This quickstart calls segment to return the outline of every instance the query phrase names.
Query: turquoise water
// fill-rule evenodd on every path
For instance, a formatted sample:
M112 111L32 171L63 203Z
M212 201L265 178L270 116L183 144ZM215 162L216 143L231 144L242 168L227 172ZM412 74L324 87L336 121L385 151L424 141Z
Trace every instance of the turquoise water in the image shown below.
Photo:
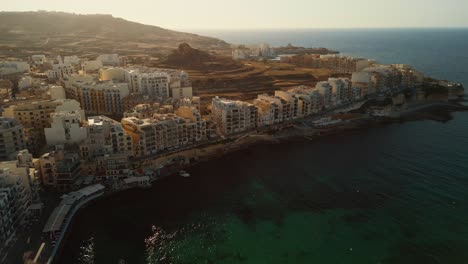
M100 201L80 212L73 225L71 233L57 263L79 263L80 256L93 251L96 263L116 263L122 259L130 263L423 263L468 263L468 112L453 114L453 119L447 122L421 121L392 124L309 141L297 139L275 145L262 145L230 154L212 161L200 164L190 169L191 178L174 177L163 180L148 190L132 190ZM463 82L467 85L468 43L466 31L435 31L397 32L348 32L339 39L339 33L331 32L334 41L352 46L354 38L362 39L363 44L360 48L375 56L363 55L383 60L390 59L412 64L442 78ZM383 34L389 39L402 42L393 57L380 50L393 50L385 44ZM448 35L458 43L436 41L438 34ZM422 43L412 46L404 41L415 42L419 33ZM294 39L294 31L290 37L277 33L276 38ZM319 38L311 32L309 40ZM409 36L398 38L398 33ZM302 32L304 42L308 35ZM425 54L422 59L416 54Z

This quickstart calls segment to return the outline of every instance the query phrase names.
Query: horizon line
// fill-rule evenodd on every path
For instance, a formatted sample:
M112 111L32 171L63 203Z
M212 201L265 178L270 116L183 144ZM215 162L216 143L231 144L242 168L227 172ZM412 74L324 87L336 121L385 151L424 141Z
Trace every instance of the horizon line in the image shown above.
M79 15L108 15L116 18L138 23L145 25L158 27L178 31L194 30L209 31L256 31L263 30L267 31L284 30L377 30L420 29L468 29L468 25L462 25L440 26L435 25L429 26L384 26L380 27L364 26L343 27L339 26L335 27L326 27L301 26L297 27L291 26L285 27L261 26L253 28L251 27L240 27L238 28L229 26L227 27L189 27L170 25L156 25L151 23L134 20L109 13L85 13L51 10L42 10L37 10L0 10L0 13L24 13L31 12L42 13L40 12L49 13L61 13Z

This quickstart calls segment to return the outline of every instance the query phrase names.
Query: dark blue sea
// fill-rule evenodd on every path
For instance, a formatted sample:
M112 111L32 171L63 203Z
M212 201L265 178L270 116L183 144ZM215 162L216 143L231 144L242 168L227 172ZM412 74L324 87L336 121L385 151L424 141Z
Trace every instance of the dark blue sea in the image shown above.
M80 263L117 263L120 259L130 263L357 263L457 264L468 263L468 112L453 113L451 120L442 122L429 120L395 123L317 139L313 141L299 140L273 145L261 145L227 155L198 165L190 169L191 178L174 177L163 180L148 190L133 190L104 199L81 211L75 221L58 263L77 263L87 255L95 258L94 262ZM384 63L407 63L430 76L460 82L468 88L468 29L436 29L374 30L321 30L194 32L220 38L229 42L251 44L265 42L275 45L291 44L312 47L326 47L350 55L372 58Z

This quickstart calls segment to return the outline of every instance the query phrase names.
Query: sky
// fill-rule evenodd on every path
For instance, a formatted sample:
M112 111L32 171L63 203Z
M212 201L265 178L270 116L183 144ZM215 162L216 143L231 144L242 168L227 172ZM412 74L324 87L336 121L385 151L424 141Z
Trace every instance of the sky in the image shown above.
M319 28L381 28L420 27L468 27L468 0L237 0L233 1L219 0L85 0L74 1L54 0L17 0L13 1L1 0L0 11L34 11L39 10L72 12L82 14L107 14L133 21L173 29L246 29Z

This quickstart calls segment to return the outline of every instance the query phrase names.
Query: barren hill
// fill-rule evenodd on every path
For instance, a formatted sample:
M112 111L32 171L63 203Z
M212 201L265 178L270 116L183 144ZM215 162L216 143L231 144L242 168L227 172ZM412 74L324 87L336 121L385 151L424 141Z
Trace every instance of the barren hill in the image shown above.
M229 45L222 40L193 34L174 31L155 26L146 25L129 21L109 15L82 15L60 12L40 12L0 12L0 46L35 51L55 49L64 51L98 52L114 52L135 54L139 52L154 49L167 50L176 48L179 43L188 43L193 46L207 50L228 49Z
M192 48L188 43L183 43L179 45L178 49L174 50L168 55L167 59L163 62L164 66L174 68L178 68L190 70L208 71L217 70L215 71L224 70L232 70L242 68L243 64L234 61L229 57L210 54L204 51Z

